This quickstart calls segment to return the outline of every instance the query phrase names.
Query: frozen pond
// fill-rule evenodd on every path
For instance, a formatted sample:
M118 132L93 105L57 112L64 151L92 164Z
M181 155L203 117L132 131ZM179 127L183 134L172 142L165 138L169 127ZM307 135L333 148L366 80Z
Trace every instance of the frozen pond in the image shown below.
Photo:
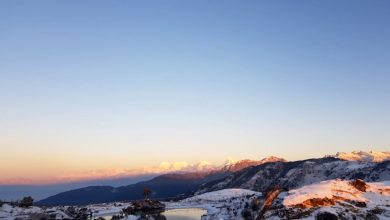
M167 220L200 220L202 216L203 215L207 213L208 212L204 209L198 208L180 208L178 209L168 209L161 213L161 215L165 216ZM112 215L107 215L103 216L99 216L107 220L110 220L112 217Z
M167 220L200 220L202 215L206 214L207 212L206 210L198 208L184 208L182 209L173 209L167 210L162 213L162 215L166 216Z

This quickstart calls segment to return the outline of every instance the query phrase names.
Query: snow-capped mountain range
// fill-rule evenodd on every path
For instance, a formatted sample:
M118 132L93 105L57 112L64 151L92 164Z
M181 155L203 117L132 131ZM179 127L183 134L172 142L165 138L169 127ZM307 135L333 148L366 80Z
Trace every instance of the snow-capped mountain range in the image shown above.
M224 166L221 167L223 168L218 168L224 171L228 171L235 172L243 169L248 167L260 165L265 163L276 162L286 162L287 160L273 156L271 156L262 159L258 161L254 160L243 160L237 161L231 162L233 161L227 161Z
M237 160L230 158L226 160L223 164L217 165L211 163L207 161L202 161L198 163L192 164L185 162L172 162L174 163L164 162L159 165L162 171L171 172L203 172L221 170L229 170L234 172L242 169L247 167L260 165L265 163L276 162L287 162L286 159L274 156L270 156L259 160L253 160L247 159L241 160ZM373 150L367 152L363 151L341 152L331 155L327 155L324 157L332 157L350 161L371 162L381 162L385 161L390 160L390 152L384 151L371 151Z
M185 162L175 162L171 163L165 162L161 163L159 167L160 167L162 171L167 172L204 172L222 170L235 172L248 167L253 166L257 166L265 163L276 162L287 162L286 159L274 156L270 156L259 160L252 160L248 159L240 160L235 160L231 158L227 159L224 163L220 165L216 165L211 163L207 161L202 161L198 163L192 164ZM377 163L385 161L390 160L390 152L384 151L371 151L373 150L367 152L363 151L341 152L331 155L326 155L323 157L331 157L350 161L369 162L373 162Z
M368 161L364 160L346 160L335 157L326 156L322 158L288 162L284 159L276 157L270 157L257 161L253 160L227 161L223 166L215 167L207 163L203 163L193 169L180 170L172 173L158 176L150 180L116 188L107 186L92 187L82 188L58 194L38 202L41 204L54 204L58 205L63 204L84 204L102 202L119 201L123 199L139 199L143 196L137 192L146 187L154 190L153 198L168 198L179 196L187 196L194 193L197 194L230 188L241 188L261 192L265 192L275 185L278 185L286 189L293 189L317 182L339 178L346 179L354 179L358 178L370 182L388 180L390 179L390 160L385 160L382 155L386 155L386 152L380 153L375 153L372 160ZM381 159L374 157L381 154ZM67 199L73 195L77 198ZM90 195L100 195L92 197ZM336 155L344 155L340 153Z
M170 173L177 172L175 173L198 172L204 172L217 171L221 170L234 172L250 166L256 166L265 163L271 162L282 161L286 162L287 160L277 157L273 156L269 156L264 158L260 160L253 160L247 159L241 160L237 160L230 158L226 160L223 164L217 165L211 163L207 161L202 161L198 163L192 164L185 162L172 162L174 163L165 162L161 163L159 167L163 173Z
M207 215L203 216L202 220L223 219L385 219L390 219L390 167L389 152L369 152L337 153L333 156L297 161L288 161L275 157L269 157L258 161L252 160L228 161L222 166L210 168L210 164L202 163L195 167L196 172L177 172L161 175L149 180L126 186L118 187L100 186L83 188L61 193L38 202L39 205L84 205L94 203L107 203L102 205L90 205L85 207L97 213L102 209L119 212L118 207L108 202L142 199L140 192L147 187L152 190L151 199L170 199L174 198L177 202L166 202L167 208L202 208L207 210ZM12 212L22 212L26 211L7 206L3 216L13 216ZM60 209L52 208L60 216L64 216ZM38 208L32 210L45 211ZM131 218L137 219L135 215Z
M352 161L371 162L381 162L385 161L390 160L390 152L371 151L367 152L361 151L355 151L351 152L339 152L334 155L331 155L331 157L335 157L340 159Z
M335 179L339 178L344 179L354 179L359 178L369 182L388 180L390 179L390 160L376 163L374 162L350 161L332 157L326 157L317 159L310 159L301 161L283 162L281 161L266 163L256 166L249 167L233 173L222 179L204 184L198 189L198 193L213 191L228 188L241 188L264 192L276 185L289 189L295 188L321 181Z
M202 216L201 220L208 220L233 219L237 220L258 219L299 219L312 220L323 219L327 220L350 219L390 219L390 181L376 182L369 183L359 180L346 181L346 180L335 179L311 184L291 190L282 190L278 188L271 189L267 194L255 191L237 188L230 188L201 194L178 201L172 202L165 202L166 208L172 210L191 208L200 208L208 211ZM12 219L16 216L23 219L31 219L31 217L36 217L51 216L55 219L71 219L67 207L59 206L48 208L33 207L26 209L5 204L0 209L0 218L7 219ZM90 210L95 219L104 216L108 216L117 214L121 212L123 207L132 205L126 202L118 202L114 203L95 204L77 208ZM122 220L137 220L141 218L133 215L129 215Z

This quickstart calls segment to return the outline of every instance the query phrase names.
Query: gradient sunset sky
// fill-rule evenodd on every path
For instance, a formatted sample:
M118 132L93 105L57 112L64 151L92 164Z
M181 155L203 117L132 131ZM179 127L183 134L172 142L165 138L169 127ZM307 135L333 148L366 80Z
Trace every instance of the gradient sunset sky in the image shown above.
M390 150L390 1L383 1L217 1L213 0L187 1L51 1L0 1L0 181L15 180L37 182L63 176L82 175L91 172L139 168L145 166L158 166L161 162L185 161L192 163L204 160L217 164L229 157L257 159L272 155L294 160L321 156L339 151L366 150Z

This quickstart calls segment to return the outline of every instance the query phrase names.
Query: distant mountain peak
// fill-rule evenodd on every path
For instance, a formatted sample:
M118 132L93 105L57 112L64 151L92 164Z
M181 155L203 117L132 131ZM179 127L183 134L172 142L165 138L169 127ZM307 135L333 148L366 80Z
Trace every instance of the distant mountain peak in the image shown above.
M274 162L286 162L288 161L283 158L278 157L274 156L270 156L265 158L264 158L261 160L259 161L263 163Z
M222 170L226 171L235 172L244 169L248 167L260 165L265 163L274 162L287 162L287 160L273 156L268 157L264 158L263 159L259 161L255 160L244 159L244 160L235 161L231 159L228 160L223 167Z
M238 160L232 158L228 158L224 163L223 166L227 166L232 165L238 162Z
M225 166L223 166L222 170L225 171L235 172L246 168L252 166L256 166L261 164L261 162L259 161L244 159L246 160L235 161L237 162L225 164Z
M367 152L363 151L342 152L339 152L334 155L330 155L333 157L339 158L340 159L352 161L371 162L381 162L385 161L390 160L390 152L382 151L384 152L378 151L372 151L372 150Z
M194 165L196 171L208 171L213 170L215 169L215 165L214 165L211 163L207 161L202 161Z

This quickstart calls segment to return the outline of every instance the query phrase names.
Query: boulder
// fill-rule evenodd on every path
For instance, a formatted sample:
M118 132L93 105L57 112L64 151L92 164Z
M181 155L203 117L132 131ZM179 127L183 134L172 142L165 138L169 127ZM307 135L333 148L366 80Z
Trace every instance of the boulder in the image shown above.
M368 187L366 183L362 180L360 179L356 179L352 181L350 181L350 184L356 188L358 190L364 192L366 192L367 187Z

